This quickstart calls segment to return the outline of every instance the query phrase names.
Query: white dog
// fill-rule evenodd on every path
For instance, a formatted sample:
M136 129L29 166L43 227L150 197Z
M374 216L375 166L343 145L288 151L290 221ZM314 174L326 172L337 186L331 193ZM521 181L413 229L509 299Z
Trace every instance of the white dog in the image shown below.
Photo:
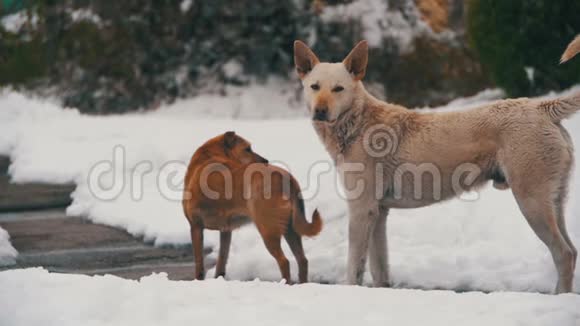
M388 286L386 219L389 208L412 208L425 206L454 197L465 191L479 187L491 180L497 189L511 189L523 214L536 234L550 250L558 273L557 293L571 291L577 252L566 230L563 206L567 195L568 182L573 161L573 147L569 135L559 122L580 109L580 93L566 98L547 101L528 99L505 100L464 112L419 114L403 107L379 101L366 91L362 81L367 68L368 49L365 41L359 43L341 63L321 63L314 53L302 42L296 41L294 45L295 67L302 81L306 101L312 116L314 128L336 164L348 197L350 219L349 224L349 244L347 281L351 284L361 284L368 250L373 281L376 286ZM576 38L561 59L566 61L580 51L580 38Z

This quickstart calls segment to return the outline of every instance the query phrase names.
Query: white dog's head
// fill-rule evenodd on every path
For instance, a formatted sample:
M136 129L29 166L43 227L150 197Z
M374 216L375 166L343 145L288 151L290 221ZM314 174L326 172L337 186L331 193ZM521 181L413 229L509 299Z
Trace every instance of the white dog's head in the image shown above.
M294 57L296 70L302 82L304 89L305 98L313 120L327 122L334 122L340 114L351 107L355 98L355 91L365 74L368 60L368 46L366 41L359 42L341 63L321 63L317 57L307 45L300 41L295 41L294 46Z

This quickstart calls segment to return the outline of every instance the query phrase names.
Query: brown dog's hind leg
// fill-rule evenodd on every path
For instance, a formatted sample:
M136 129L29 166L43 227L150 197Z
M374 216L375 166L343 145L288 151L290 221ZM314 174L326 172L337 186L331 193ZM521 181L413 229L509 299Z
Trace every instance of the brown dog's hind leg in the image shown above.
M296 233L296 231L290 227L289 227L285 235L286 242L287 242L296 260L298 265L299 275L299 283L308 283L308 261L304 253L302 242L300 235Z
M203 226L193 223L192 223L190 228L192 241L193 252L195 263L195 279L199 280L203 280L205 276L204 262L203 251Z
M220 231L220 244L219 251L216 268L215 276L216 278L221 276L224 277L226 273L226 266L228 258L231 241L232 231Z
M275 258L278 264L281 274L282 278L286 280L287 284L291 283L290 275L289 262L285 256L282 250L280 241L282 237L275 235L266 235L262 234L263 240L267 249L271 255Z
M514 195L523 214L536 234L548 248L551 254L558 273L558 280L555 292L557 293L572 292L574 254L572 249L564 238L559 228L554 205L549 197L550 191L544 187L538 187L533 189L520 185L512 187Z

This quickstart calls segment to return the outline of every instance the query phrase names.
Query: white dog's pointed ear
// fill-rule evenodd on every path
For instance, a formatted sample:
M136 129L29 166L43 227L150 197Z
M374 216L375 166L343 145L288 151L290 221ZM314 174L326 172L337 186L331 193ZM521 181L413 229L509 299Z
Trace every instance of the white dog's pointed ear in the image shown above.
M314 68L314 66L320 62L319 60L312 50L304 43L302 41L296 40L294 43L294 56L295 68L301 80Z
M357 44L343 61L343 63L348 71L352 74L355 80L362 80L365 75L368 61L368 44L365 39Z

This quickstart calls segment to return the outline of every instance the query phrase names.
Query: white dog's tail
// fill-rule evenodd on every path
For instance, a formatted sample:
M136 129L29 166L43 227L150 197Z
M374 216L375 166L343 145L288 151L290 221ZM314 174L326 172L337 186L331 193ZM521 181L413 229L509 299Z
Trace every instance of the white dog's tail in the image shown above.
M542 101L538 107L543 112L548 115L553 122L558 122L571 116L576 112L580 110L580 93L577 93L553 100ZM562 55L560 63L564 63L572 58L580 52L580 35L578 35L568 46Z
M556 123L562 120L571 117L575 113L580 110L580 92L573 93L574 94L556 99L543 101L539 104L538 109L545 113L552 121Z
M560 62L561 63L563 63L569 60L575 56L576 54L580 53L580 35L578 35L568 46L562 55Z

